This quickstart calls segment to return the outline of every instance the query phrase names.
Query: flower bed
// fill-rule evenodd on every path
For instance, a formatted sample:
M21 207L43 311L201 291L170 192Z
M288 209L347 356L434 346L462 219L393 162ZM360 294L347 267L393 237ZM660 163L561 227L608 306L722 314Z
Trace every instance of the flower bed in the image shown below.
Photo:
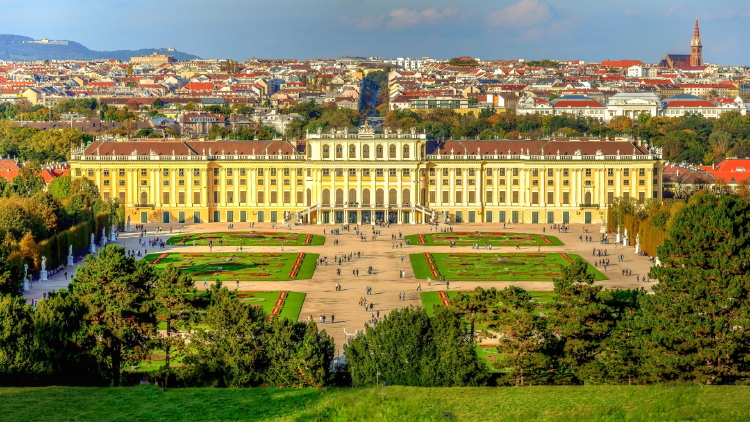
M162 253L157 259L153 261L151 265L155 265L162 261L165 258L170 254L168 253Z

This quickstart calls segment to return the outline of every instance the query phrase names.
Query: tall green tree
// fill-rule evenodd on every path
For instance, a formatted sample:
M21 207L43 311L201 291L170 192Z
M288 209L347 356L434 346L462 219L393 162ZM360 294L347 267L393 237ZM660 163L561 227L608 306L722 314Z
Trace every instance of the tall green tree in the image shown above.
M718 195L702 192L695 195L673 218L668 228L669 237L657 251L663 265L652 268L650 276L660 281L654 288L654 295L643 296L641 324L646 333L643 349L643 371L649 381L690 381L705 384L724 384L745 381L750 375L750 292L750 205L745 199L733 194Z
M323 331L319 331L315 323L308 323L296 322L289 319L275 317L270 325L267 337L266 348L268 355L268 366L263 374L264 382L271 386L300 388L305 387L320 387L326 384L330 379L329 365L333 358L335 347L333 339Z
M473 340L475 336L475 328L477 324L487 324L492 325L494 319L496 319L497 312L498 292L495 288L485 289L481 287L476 287L474 291L469 293L458 293L452 301L451 306L469 325L470 338Z
M522 386L536 384L549 384L555 376L559 351L560 342L548 327L547 320L535 312L536 308L531 296L526 290L511 286L500 291L500 308L499 322L496 327L499 340L498 350L502 358L495 363L496 368L502 371L502 376L499 382L508 385Z
M156 278L154 271L148 263L126 256L124 248L109 244L100 251L98 257L91 255L86 257L85 264L78 269L71 285L72 292L86 308L85 320L88 324L87 336L95 341L91 353L96 359L103 377L116 386L120 386L122 369L125 365L137 363L144 359L149 351L150 342L155 334L156 322L153 299L153 288Z
M570 373L573 377L572 382L585 382L592 375L592 370L589 366L594 361L601 350L601 344L610 334L616 322L616 317L613 310L599 297L602 287L593 285L594 279L593 275L588 272L588 264L580 258L563 268L562 277L554 279L554 291L557 295L555 302L555 311L550 317L550 328L562 338L563 344L561 360L563 373Z
M484 385L489 377L489 371L486 362L478 356L475 342L465 328L465 321L458 312L448 307L436 307L434 316L430 319L432 336L435 349L435 358L423 360L425 384L433 386L479 386Z
M26 301L23 297L0 296L0 383L7 385L28 383L33 377L38 368L38 362L34 360L33 345L33 334L32 311L30 306L26 305Z
M263 380L262 376L267 366L267 358L264 346L266 342L267 317L262 309L247 305L236 298L233 293L217 282L211 289L211 302L206 311L203 323L207 328L195 331L190 339L194 352L185 357L186 375L194 385L222 387L245 387L259 385Z
M172 354L175 349L179 353L184 353L185 343L184 337L179 335L179 331L188 332L193 328L197 310L194 304L194 299L197 293L193 279L169 263L159 274L153 290L156 316L158 320L166 322L165 334L156 337L157 343L165 351L164 378L163 387L167 388L172 370L171 365Z

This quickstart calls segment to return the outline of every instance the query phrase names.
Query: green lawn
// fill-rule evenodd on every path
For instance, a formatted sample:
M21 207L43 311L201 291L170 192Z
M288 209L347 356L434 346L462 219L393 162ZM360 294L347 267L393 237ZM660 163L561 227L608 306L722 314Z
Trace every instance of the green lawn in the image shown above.
M156 263L157 268L162 268L168 264L172 264L191 276L198 284L203 280L232 282L236 280L243 281L283 281L305 279L310 279L314 273L318 254L298 253L185 253L163 252L165 253L152 253L143 258L148 262ZM298 267L296 275L292 276L292 272L298 257L303 254L304 257Z
M410 260L416 278L437 280L441 275L447 281L550 281L562 275L561 269L564 265L568 265L569 261L580 257L574 254L553 253L426 253L410 254ZM589 272L594 275L596 281L607 280L606 276L589 264Z
M430 317L434 316L434 306L443 306L443 301L446 300L450 303L458 293L473 294L473 291L467 291L450 290L446 291L440 291L420 292L420 298L423 307ZM555 292L529 291L533 301L537 304L536 313L543 313L548 315L552 311L551 306L556 296ZM441 294L448 297L441 297Z
M750 413L750 386L729 386L654 385L650 386L583 386L444 388L388 387L360 389L313 388L301 389L250 388L246 389L172 389L165 392L154 386L140 386L116 388L83 388L61 387L27 388L0 388L0 405L4 422L23 422L32 420L37 422L78 421L116 422L147 421L323 421L327 422L370 421L612 421L745 421Z
M184 234L171 237L167 241L167 245L206 246L213 240L215 246L278 246L282 245L289 246L322 245L325 243L325 237L320 235L290 233L288 232L268 232L252 231L246 232L239 231L235 232L224 232L193 234Z
M281 299L280 295L282 292L278 291L262 292L242 291L237 293L241 300L250 304L262 307L266 314L273 315L275 307L277 309L277 301L281 300L282 304L279 315L296 321L298 320L306 294L301 292L286 292L286 298Z
M430 233L410 235L405 237L411 245L444 246L450 246L453 241L458 246L469 246L477 244L483 249L485 245L498 246L559 246L564 244L558 238L544 234L511 233L505 232L450 232L442 233Z

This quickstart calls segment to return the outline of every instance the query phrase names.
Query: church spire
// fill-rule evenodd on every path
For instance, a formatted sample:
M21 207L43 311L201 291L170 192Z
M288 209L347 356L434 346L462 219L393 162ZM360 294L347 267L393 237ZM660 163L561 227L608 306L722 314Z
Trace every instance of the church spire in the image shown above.
M696 15L696 18L694 32L691 42L691 49L690 66L703 66L702 49L702 42L700 34L698 18Z

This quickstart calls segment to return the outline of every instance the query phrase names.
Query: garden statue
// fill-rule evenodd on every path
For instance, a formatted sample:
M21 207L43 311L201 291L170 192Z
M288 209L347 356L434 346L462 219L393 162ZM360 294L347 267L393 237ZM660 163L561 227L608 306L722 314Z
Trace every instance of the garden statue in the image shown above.
M93 233L91 233L90 238L90 253L92 254L96 253L96 250L95 237Z
M48 279L48 273L46 269L46 264L47 258L44 256L42 256L41 261L41 265L40 280L43 281L47 281Z
M67 257L67 265L70 266L74 265L73 249L72 245L69 245L69 253Z
M28 280L28 275L27 277L28 271L28 264L25 263L24 266L24 270L23 287L23 291L27 292L30 291L30 286Z

